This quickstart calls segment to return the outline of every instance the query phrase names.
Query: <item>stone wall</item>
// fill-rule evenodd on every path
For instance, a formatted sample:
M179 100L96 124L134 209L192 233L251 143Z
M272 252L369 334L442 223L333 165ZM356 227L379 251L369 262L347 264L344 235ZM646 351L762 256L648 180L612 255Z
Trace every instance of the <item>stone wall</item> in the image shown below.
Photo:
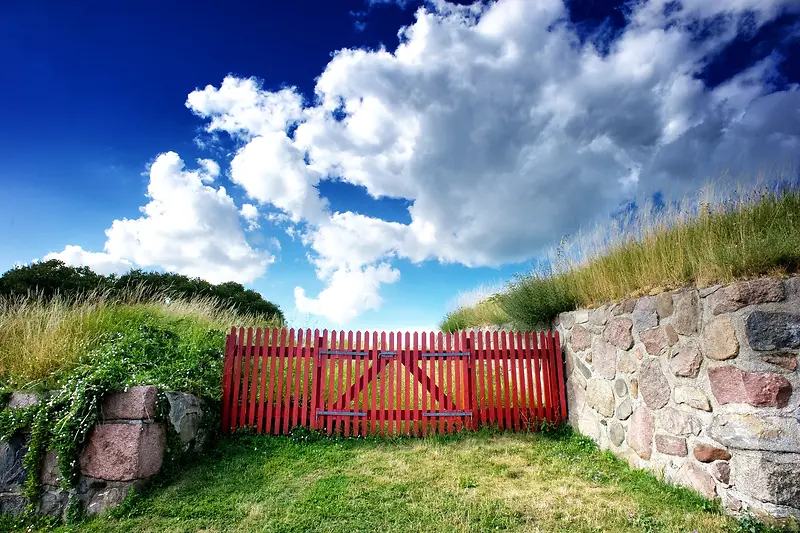
M51 450L45 453L40 471L42 493L39 509L43 515L63 516L71 501L76 500L88 514L96 514L120 504L131 490L138 490L161 469L167 441L166 432L174 430L186 450L190 448L199 449L204 438L201 427L202 411L199 400L195 396L179 392L164 393L169 406L167 420L158 420L156 415L157 389L151 386L131 387L127 392L110 394L105 398L101 408L101 422L91 429L80 458L80 477L76 487L69 489L62 487L57 454ZM25 508L27 503L22 493L27 473L22 465L30 435L20 432L7 441L0 440L0 511L19 515ZM39 402L40 398L32 394L13 393L7 407L12 409L26 407Z
M569 421L575 428L636 467L649 469L670 482L688 486L710 498L720 497L726 509L734 514L746 509L762 515L800 518L800 426L798 358L800 346L800 278L785 279L767 278L698 290L686 289L560 315L555 323L562 336L566 362Z

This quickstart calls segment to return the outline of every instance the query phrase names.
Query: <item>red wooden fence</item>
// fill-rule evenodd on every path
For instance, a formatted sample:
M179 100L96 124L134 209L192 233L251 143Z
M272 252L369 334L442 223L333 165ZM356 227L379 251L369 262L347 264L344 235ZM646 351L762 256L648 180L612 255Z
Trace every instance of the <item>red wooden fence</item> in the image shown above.
M512 430L536 429L543 421L559 423L566 419L566 401L563 363L558 332L533 332L385 333L337 332L285 329L233 329L227 338L223 376L222 432L228 433L242 427L259 433L286 434L298 426L346 435L407 435L422 436L492 426Z

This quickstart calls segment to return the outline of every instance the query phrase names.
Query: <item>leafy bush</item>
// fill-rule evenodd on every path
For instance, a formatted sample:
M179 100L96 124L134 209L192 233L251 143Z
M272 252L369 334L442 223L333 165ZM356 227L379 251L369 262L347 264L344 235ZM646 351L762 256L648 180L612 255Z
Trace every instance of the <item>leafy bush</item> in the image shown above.
M49 300L57 295L68 301L93 293L101 293L107 298L125 298L132 292L149 297L167 297L189 299L200 297L216 300L221 306L232 307L242 313L260 315L266 318L277 318L281 323L286 319L277 305L264 299L258 292L248 289L235 282L227 282L215 285L199 278L190 278L181 274L152 272L133 270L119 277L115 275L104 276L96 273L87 267L71 267L56 259L16 267L0 275L0 296L11 296L26 297L32 293Z
M172 273L146 272L139 270L133 270L112 281L115 291L122 293L140 288L145 287L150 294L159 294L166 293L174 297L185 298L203 297L216 299L223 305L231 307L242 313L277 318L281 323L286 319L277 305L264 299L258 292L244 288L241 284L234 282L226 282L215 285L199 278L190 278L183 275Z
M550 320L560 312L575 309L580 302L579 298L571 286L569 278L565 276L554 275L550 272L532 273L524 276L520 276L509 286L508 290L498 296L498 303L508 317L509 321L517 327L524 329L549 328Z

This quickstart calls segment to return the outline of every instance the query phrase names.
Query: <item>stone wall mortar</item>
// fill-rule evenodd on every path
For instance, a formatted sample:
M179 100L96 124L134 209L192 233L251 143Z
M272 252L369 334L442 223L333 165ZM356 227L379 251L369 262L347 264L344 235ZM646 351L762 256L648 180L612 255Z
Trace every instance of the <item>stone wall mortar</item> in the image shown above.
M777 518L800 517L800 488L800 462L791 461L800 454L800 302L800 278L765 278L702 289L685 289L562 314L553 323L560 333L567 367L568 420L572 426L638 468L648 469L670 482L688 486L709 497L719 497L728 511L734 514L746 509ZM745 474L746 464L759 464L759 476ZM614 398L609 399L609 388L598 381L608 382ZM709 460L731 454L729 460Z

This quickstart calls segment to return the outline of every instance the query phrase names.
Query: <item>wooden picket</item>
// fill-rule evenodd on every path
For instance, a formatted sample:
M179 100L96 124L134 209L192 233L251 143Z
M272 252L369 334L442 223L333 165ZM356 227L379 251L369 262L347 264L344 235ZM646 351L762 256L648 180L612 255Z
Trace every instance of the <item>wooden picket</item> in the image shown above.
M233 328L227 338L223 366L221 429L226 434L241 428L259 433L287 434L297 427L307 427L331 434L360 436L375 435L402 435L415 436L473 430L486 425L514 431L536 430L543 422L560 423L566 420L566 397L563 362L558 332L486 332L428 333L316 331L309 330Z

